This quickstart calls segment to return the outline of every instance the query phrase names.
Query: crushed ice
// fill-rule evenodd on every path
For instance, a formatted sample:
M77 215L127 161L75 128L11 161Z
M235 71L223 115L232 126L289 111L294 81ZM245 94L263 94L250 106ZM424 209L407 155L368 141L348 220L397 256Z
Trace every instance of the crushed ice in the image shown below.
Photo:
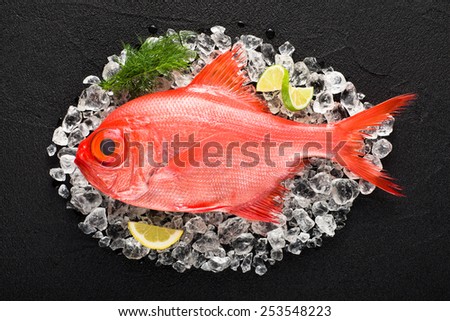
M58 188L58 194L69 201L67 207L79 211L85 218L78 225L83 233L92 235L101 247L119 251L127 258L137 260L146 257L158 265L169 265L179 273L193 268L215 272L219 272L229 268L235 271L240 270L245 273L253 269L259 275L265 274L269 266L283 259L287 252L298 256L304 249L321 247L323 238L331 237L344 226L352 204L359 194L368 195L375 189L374 185L361 179L330 160L313 158L306 167L293 178L284 183L289 190L284 200L283 213L280 218L280 224L253 222L223 213L207 213L200 215L184 213L158 212L125 204L101 194L88 183L74 163L77 145L96 128L111 111L124 102L123 97L116 97L99 87L100 77L91 74L82 81L87 86L80 95L77 106L69 107L60 127L56 128L46 153L51 157L56 154L59 159L60 167L50 169L49 174L55 180L62 183ZM267 66L277 63L289 69L291 86L314 86L314 98L306 109L294 114L285 108L277 93L265 93L260 97L265 99L271 112L278 116L309 124L332 123L372 107L369 102L362 102L364 95L357 92L355 86L339 72L330 67L324 69L314 57L307 57L300 61L294 62L292 55L295 49L291 43L285 42L276 50L272 45L253 35L243 35L236 40L241 42L247 52L247 63L246 70L251 81L256 82ZM192 63L189 72L173 72L171 76L159 79L157 91L186 86L201 69L221 53L231 48L232 40L221 26L213 26L210 35L184 30L179 32L182 45L197 52L198 56ZM181 240L170 248L162 251L149 250L133 239L126 227L129 220L185 230ZM394 117L391 117L379 126L368 131L371 139L366 139L365 157L382 169L381 159L391 153L392 145L386 138L393 130ZM126 51L122 51L119 57L115 55L109 57L102 73L102 78L107 79L119 71L126 58ZM169 29L166 34L174 34L175 30ZM150 42L158 39L153 37L146 40ZM65 182L68 174L70 183Z

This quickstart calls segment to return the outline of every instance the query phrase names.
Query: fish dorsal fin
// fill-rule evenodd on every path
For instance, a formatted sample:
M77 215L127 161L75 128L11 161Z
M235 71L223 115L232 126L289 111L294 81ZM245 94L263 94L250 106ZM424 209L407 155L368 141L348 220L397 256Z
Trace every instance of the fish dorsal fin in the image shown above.
M192 81L187 88L189 91L204 92L233 95L241 101L246 103L248 109L252 109L258 111L267 111L268 109L264 102L255 96L255 90L253 85L243 85L249 82L247 75L241 68L247 63L247 57L245 51L240 44L236 44L233 49L224 53L219 56L209 64L204 67L200 72Z

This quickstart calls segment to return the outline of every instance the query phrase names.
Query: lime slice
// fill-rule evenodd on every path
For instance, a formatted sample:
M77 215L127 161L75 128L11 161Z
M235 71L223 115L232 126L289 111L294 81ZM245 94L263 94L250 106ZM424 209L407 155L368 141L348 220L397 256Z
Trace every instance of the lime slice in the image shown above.
M283 67L279 65L274 65L267 68L263 73L259 79L256 86L256 91L263 92L270 92L282 89L282 83L286 73L289 80L288 71Z
M146 247L152 249L159 250L163 250L168 248L179 240L183 233L183 230L172 229L151 225L141 222L128 222L128 228L133 237L141 244Z
M286 108L292 111L297 111L303 109L308 106L313 96L314 91L314 87L292 87L289 82L289 75L290 74L286 73L283 78L281 93L282 101Z

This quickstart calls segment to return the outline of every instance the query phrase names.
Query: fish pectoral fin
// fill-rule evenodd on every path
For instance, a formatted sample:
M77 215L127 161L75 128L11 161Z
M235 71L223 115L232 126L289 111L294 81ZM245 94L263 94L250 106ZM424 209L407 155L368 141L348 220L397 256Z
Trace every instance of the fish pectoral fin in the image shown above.
M240 205L240 206L229 209L227 212L244 218L250 220L278 223L278 216L282 213L283 201L284 194L288 191L286 188L279 183L275 188L270 191L254 201L249 203Z
M135 170L131 179L129 186L118 191L116 193L119 199L127 200L129 201L138 199L144 195L149 191L149 180L153 173L147 175L142 168L137 168L139 169Z
M206 91L210 93L233 95L242 102L246 102L245 107L250 110L261 112L270 112L263 101L256 97L254 86L250 85L243 85L250 81L242 69L246 64L247 58L245 51L241 45L236 45L233 49L222 54L209 64L205 66L186 88L188 91L202 92Z

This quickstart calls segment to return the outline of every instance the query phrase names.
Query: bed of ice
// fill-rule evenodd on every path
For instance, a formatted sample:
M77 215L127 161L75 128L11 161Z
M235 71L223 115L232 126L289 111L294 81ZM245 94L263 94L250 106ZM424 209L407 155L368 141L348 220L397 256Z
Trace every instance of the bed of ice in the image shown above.
M51 143L47 149L48 155L58 157L61 167L50 169L50 177L61 183L57 189L60 196L68 200L67 208L80 212L82 221L77 225L82 232L92 236L100 246L121 253L128 259L148 259L155 262L157 266L168 265L180 273L193 268L206 271L219 272L228 268L245 273L252 270L259 275L265 274L270 266L283 259L283 255L298 255L306 249L320 247L324 238L333 237L337 231L343 228L353 202L361 194L369 194L376 188L372 184L360 179L337 164L325 159L311 159L308 165L294 179L284 182L290 191L285 197L283 213L278 224L248 221L239 217L216 212L199 215L184 213L159 212L131 206L102 195L88 183L74 163L75 155L78 144L95 129L110 112L125 101L123 97L117 97L99 87L100 77L88 76L82 82L87 85L79 97L78 105L69 107L60 127L55 129ZM296 86L313 86L315 96L309 107L295 114L286 109L276 92L262 95L273 114L296 121L313 124L334 122L372 107L342 74L330 67L322 68L312 56L296 62L291 58L295 48L287 41L277 49L254 35L244 35L233 40L220 25L211 28L211 35L189 31L179 31L182 44L199 54L193 61L189 72L173 72L171 76L159 79L158 91L186 86L201 69L221 52L228 50L239 40L247 51L248 61L246 68L250 80L255 83L266 67L273 64L280 64L289 70L291 85ZM165 251L151 250L140 245L129 233L126 223L141 220L155 225L181 229L185 231L180 241ZM384 138L392 132L394 117L379 126L370 130L370 139L366 139L365 149L366 157L381 168L381 159L387 156L392 149L391 143ZM126 52L122 51L119 55L110 56L102 74L102 78L108 78L120 69L120 64L126 60ZM166 33L173 34L174 30L169 29Z

